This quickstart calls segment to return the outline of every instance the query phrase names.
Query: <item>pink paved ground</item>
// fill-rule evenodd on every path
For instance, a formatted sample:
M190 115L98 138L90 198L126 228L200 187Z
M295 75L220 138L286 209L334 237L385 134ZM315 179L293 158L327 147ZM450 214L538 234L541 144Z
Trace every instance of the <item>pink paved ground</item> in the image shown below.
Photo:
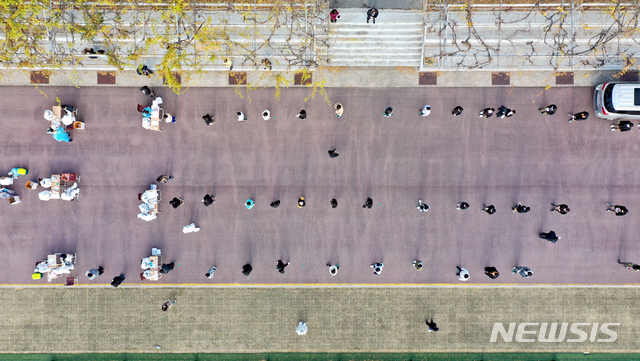
M120 272L127 274L127 282L139 282L140 259L148 255L152 247L161 247L166 260L181 263L162 283L457 283L455 265L465 266L471 273L470 283L637 283L640 275L615 263L619 259L640 262L640 246L638 242L640 135L636 130L627 133L609 132L609 122L594 117L582 122L568 123L566 113L591 110L592 88L478 88L328 89L330 102L341 101L347 111L336 121L332 106L321 97L304 102L308 89L283 89L281 101L274 98L274 90L255 90L242 100L232 89L190 89L180 97L165 89L155 89L165 99L164 109L177 117L178 123L165 125L163 133L144 130L135 105L149 99L135 88L41 88L46 97L35 87L7 87L0 89L2 131L0 156L3 174L15 166L29 167L30 175L20 178L14 187L24 202L14 207L2 201L0 283L43 284L30 278L34 263L52 252L76 252L81 283L107 283ZM55 104L55 97L78 107L88 129L75 132L73 144L56 143L45 131L44 110ZM24 182L60 172L74 172L82 175L80 200L73 202L38 200L37 192L24 189ZM177 177L159 188L163 191L162 214L150 223L137 219L138 196L163 172ZM503 103L518 112L512 119L478 119L477 111L490 104L496 108ZM621 218L605 212L607 201L628 206L629 214ZM526 280L509 273L514 264L530 266L535 276ZM537 233L553 229L563 238L555 245L537 238ZM551 202L565 202L573 209L566 217L549 211ZM94 281L87 281L83 272L102 264L107 274ZM550 102L559 104L557 116L541 116L536 109ZM483 266L494 265L503 273L495 282L482 274ZM533 208L529 214L513 214L510 209L518 200ZM210 191L218 198L214 205L206 209L199 200ZM382 260L386 265L381 276L374 276L368 264ZM193 221L203 229L197 234L182 234L182 227ZM187 203L175 211L167 202L174 196L183 196ZM480 212L481 203L494 204L499 211L491 216ZM281 276L274 267L278 258L292 263ZM418 111L426 102L434 107L429 118L418 117ZM241 275L241 265L250 261L255 269L249 278ZM339 276L330 277L326 262L340 263ZM212 282L203 276L213 263L220 269ZM419 197L432 207L427 214L415 210ZM217 123L207 128L200 116L214 113ZM410 264L417 257L425 263L425 270L417 273ZM449 113L456 104L466 108L462 116L454 118ZM245 123L237 122L234 113L242 109L250 119ZM468 211L456 211L455 203L464 200L472 205ZM391 104L395 110L392 118L382 118L382 110ZM276 118L265 122L259 115L267 107ZM375 202L371 211L360 207L369 195ZM294 206L300 194L308 200L304 210ZM341 157L330 159L326 150L336 146ZM257 205L250 211L242 205L247 198L253 198ZM303 121L294 116L303 107L309 116ZM277 210L268 206L277 197L283 202ZM335 196L340 206L333 210L328 203Z

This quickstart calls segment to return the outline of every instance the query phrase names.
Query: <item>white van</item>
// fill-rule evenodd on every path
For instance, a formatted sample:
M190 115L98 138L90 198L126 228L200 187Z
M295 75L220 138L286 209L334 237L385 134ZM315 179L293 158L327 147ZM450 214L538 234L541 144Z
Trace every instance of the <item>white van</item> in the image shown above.
M597 117L610 120L625 119L640 119L640 83L611 82L598 85L595 89L593 98L594 108Z

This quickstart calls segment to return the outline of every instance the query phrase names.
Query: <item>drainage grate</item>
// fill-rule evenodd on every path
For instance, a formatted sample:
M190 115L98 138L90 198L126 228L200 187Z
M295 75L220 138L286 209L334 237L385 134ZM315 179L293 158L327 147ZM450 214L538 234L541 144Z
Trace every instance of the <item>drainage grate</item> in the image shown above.
M230 72L229 75L229 85L246 85L247 83L247 73L245 72Z
M181 78L180 74L176 73L172 73L173 78L174 77L178 84L181 84ZM166 77L163 77L163 84L166 85L167 83L166 81Z
M299 72L295 74L294 79L294 85L310 85L312 82L312 74L310 73Z
M557 73L556 76L556 85L573 85L574 83L574 73L572 72L567 72L563 73Z
M116 83L116 72L106 72L98 71L97 74L97 84L100 85L115 85Z
M433 72L423 72L419 73L419 85L437 85L437 73Z
M31 74L31 83L34 84L49 84L49 74L41 71L32 71Z
M638 77L638 71L634 70L630 70L623 74L621 78L621 81L636 82L638 82L639 75Z
M492 75L492 85L510 85L510 73L500 72L493 72Z

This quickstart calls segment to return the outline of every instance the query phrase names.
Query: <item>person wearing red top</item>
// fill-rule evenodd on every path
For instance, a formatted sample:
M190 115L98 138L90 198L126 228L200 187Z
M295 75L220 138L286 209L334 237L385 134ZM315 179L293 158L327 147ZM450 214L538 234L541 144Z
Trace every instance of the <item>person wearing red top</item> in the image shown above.
M338 19L341 17L337 9L333 9L330 13L331 22L333 23L337 22L337 18Z

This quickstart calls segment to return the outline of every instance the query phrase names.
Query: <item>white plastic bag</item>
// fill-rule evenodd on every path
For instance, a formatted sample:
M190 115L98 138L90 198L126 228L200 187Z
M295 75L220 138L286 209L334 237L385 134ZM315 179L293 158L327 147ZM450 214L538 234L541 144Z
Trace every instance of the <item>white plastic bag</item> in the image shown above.
M51 197L51 191L46 190L41 192L38 195L40 200L45 201L49 201Z

